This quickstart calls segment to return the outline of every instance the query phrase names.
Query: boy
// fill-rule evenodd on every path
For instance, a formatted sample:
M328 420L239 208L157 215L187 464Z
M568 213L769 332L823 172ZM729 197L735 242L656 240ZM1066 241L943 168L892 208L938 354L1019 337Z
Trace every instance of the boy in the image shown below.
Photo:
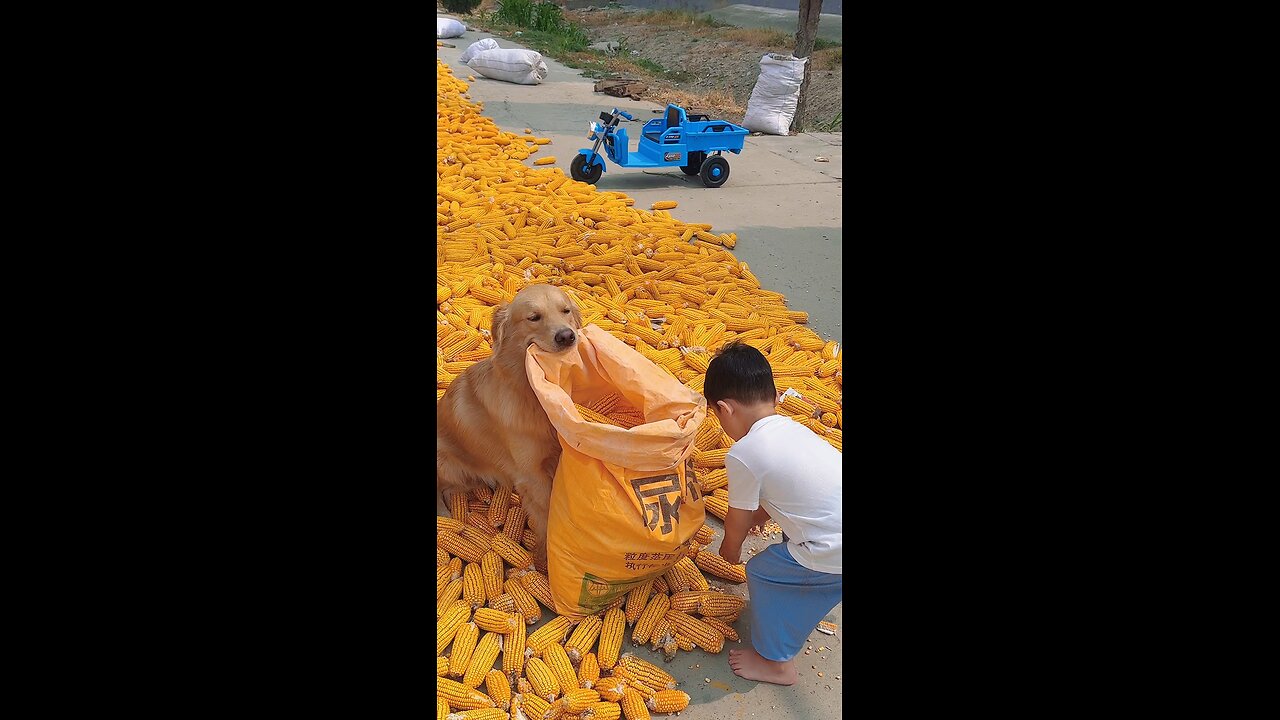
M725 431L735 442L725 460L729 482L729 507L719 554L731 563L740 563L741 547L749 528L762 525L771 518L783 529L783 542L771 545L749 561L746 565L752 649L730 649L729 662L735 674L746 679L791 686L799 679L793 660L821 620L840 602L842 593L842 522L841 453L800 423L776 413L776 390L769 363L762 353L750 345L730 342L710 362L704 381L704 396Z

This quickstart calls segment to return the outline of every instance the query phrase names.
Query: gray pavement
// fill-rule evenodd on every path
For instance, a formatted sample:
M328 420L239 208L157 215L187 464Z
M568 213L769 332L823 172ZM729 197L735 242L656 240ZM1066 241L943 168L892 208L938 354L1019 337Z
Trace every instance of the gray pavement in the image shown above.
M805 133L794 137L768 136L748 137L741 155L725 154L730 164L730 177L722 188L710 189L676 169L625 169L608 162L597 188L625 192L644 208L660 199L680 202L671 214L680 220L713 224L713 232L736 232L739 238L733 254L748 264L766 289L785 294L792 309L808 311L810 327L825 339L842 340L842 133ZM555 166L567 173L576 151L591 146L586 138L589 124L602 112L618 106L639 120L626 125L634 151L641 125L664 108L657 104L607 96L593 91L594 80L552 59L545 59L550 75L541 85L525 86L484 78L456 60L470 43L493 35L469 30L462 37L445 40L456 48L437 47L437 55L462 79L475 74L470 91L471 98L484 102L484 114L505 130L521 134L526 127L553 141L529 160L555 156ZM496 38L502 48L521 47L508 39Z

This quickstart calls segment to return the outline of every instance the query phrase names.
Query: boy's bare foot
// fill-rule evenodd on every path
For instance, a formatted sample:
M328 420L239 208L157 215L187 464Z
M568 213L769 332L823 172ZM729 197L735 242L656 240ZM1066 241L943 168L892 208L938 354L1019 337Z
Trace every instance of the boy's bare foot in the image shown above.
M798 680L797 672L793 661L776 662L765 659L753 649L749 648L729 650L729 663L735 674L745 679L787 686L795 684Z

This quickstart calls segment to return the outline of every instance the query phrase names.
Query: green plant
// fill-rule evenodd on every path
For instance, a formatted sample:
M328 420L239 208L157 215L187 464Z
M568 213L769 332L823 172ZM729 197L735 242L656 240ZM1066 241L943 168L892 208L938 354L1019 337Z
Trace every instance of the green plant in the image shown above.
M558 30L564 25L564 17L560 7L550 2L541 2L534 5L530 26L533 29L551 32Z
M464 14L469 15L478 7L482 0L441 0L446 11L457 14Z
M499 0L495 16L499 21L522 27L530 27L533 15L533 5L532 0Z
M821 38L816 38L814 44L814 49L815 51L824 49L841 47L841 42L837 41L832 41Z

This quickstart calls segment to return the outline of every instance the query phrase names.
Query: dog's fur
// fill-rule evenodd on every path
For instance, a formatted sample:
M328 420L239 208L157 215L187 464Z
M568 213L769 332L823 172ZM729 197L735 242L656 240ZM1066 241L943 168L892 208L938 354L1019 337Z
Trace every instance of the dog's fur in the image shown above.
M474 364L454 379L437 405L437 489L445 499L451 492L467 492L483 484L493 488L501 485L518 494L529 525L540 541L534 555L545 568L548 507L552 483L561 451L555 431L528 382L525 367L527 348L533 343L546 352L562 352L576 347L582 318L576 305L561 289L545 284L530 285L517 293L510 304L495 309L492 324L492 357ZM556 334L565 329L575 330L573 342L563 348L555 342Z

